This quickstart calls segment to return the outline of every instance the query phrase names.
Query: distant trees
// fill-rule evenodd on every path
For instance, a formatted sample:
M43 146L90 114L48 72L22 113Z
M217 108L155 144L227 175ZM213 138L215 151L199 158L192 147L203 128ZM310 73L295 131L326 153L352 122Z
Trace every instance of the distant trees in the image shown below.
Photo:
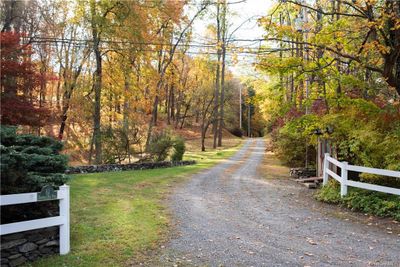
M219 5L223 11L222 2L203 1L187 4L183 1L123 1L109 0L59 1L47 0L39 1L2 1L0 23L2 31L1 52L1 99L2 103L1 114L2 124L25 125L20 131L51 135L65 142L65 150L72 155L72 160L100 163L130 161L145 154L152 135L166 128L182 129L193 126L203 138L203 149L205 150L204 138L209 134L209 126L215 122L221 125L221 112L230 100L231 90L237 90L228 84L232 77L228 70L223 70L223 62L216 64L217 58L207 54L210 45L206 44L197 51L193 51L192 23L201 17L206 9ZM228 83L223 88L219 87L220 92L226 93L226 97L217 99L218 115L213 111L216 66L220 66L222 72L218 84ZM187 7L193 12L188 16Z

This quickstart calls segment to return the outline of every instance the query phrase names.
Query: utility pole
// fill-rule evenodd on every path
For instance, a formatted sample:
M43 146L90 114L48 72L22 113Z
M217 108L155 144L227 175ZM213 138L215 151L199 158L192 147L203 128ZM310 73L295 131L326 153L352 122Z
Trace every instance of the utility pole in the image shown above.
M306 64L308 64L309 58L309 46L307 45L308 37L308 30L306 27L307 27L308 21L308 12L306 8L302 8L303 14L304 24L302 25L307 25L304 27L304 31L305 47L304 45L306 55L305 56L305 60ZM306 101L308 101L309 97L310 78L310 74L307 74L306 77ZM306 149L305 162L305 166L307 169L309 164L308 155L309 154L308 147L308 142L306 139ZM306 105L306 111L305 109L306 114L309 114L309 107L307 102Z
M242 88L240 84L239 89L239 128L242 129Z
M251 109L251 104L249 100L248 109L248 137L251 137L251 111L250 107Z
M305 57L306 64L308 63L309 59L309 46L307 45L308 37L308 29L305 28L304 31L305 45L306 59ZM306 100L308 100L309 96L310 78L310 74L307 74L306 79ZM303 8L304 15L304 24L307 25L308 23L308 12L306 8ZM306 114L309 114L309 108L307 103L306 106Z
M304 49L306 54L304 59L306 64L309 60L309 48L307 44L308 36L308 31L307 27L308 19L308 12L306 8L302 7L301 8L297 17L295 20L295 23L297 31L303 34L304 34L304 44L305 42ZM310 77L307 73L305 82L306 92L306 100L308 100L309 96ZM308 143L306 140L305 149L305 167L308 168ZM306 103L306 108L304 113L309 114L309 110L308 103ZM300 3L303 4L305 0L301 0Z

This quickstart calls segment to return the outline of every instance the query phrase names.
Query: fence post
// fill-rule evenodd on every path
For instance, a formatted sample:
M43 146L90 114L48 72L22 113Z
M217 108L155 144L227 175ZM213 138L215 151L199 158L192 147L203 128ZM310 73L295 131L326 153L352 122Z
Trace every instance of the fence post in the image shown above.
M323 185L325 186L327 184L328 180L328 174L326 170L329 168L329 163L327 158L328 158L330 154L329 153L325 153L324 155L323 168Z
M347 194L347 189L348 171L348 162L342 162L343 165L341 169L341 183L340 181L341 187L341 193L340 191L341 197L348 195Z
M59 211L60 215L63 219L63 224L60 225L59 230L59 237L60 255L64 255L69 253L70 249L70 199L69 186L64 184L64 185L60 186L59 189L62 193L63 198L59 200Z

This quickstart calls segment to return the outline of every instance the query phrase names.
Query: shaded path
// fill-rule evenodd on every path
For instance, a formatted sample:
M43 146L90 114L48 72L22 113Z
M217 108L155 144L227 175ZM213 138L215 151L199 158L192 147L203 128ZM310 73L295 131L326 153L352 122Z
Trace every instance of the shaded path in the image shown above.
M329 266L400 266L400 236L390 234L379 228L336 218L320 211L311 208L296 200L300 191L298 186L290 181L264 180L257 177L257 166L263 161L264 151L264 141L260 139L250 139L231 159L195 176L172 196L171 207L177 221L177 236L170 241L162 252L161 264L167 266Z

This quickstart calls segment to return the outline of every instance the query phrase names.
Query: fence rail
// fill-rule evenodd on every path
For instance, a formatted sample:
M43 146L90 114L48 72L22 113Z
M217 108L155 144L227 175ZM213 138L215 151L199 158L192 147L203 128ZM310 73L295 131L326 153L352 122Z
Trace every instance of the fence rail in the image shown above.
M5 224L0 225L0 235L3 235L48 227L59 226L60 246L60 254L63 255L68 254L70 250L70 229L69 186L63 184L56 193L56 197L43 200L38 199L39 192L31 193L0 195L0 206L20 204L36 202L40 201L59 200L59 216L45 218Z
M347 190L348 186L349 186L375 191L398 195L400 195L400 189L361 182L356 181L348 180L348 171L352 171L362 173L367 173L380 175L392 177L400 179L400 171L395 171L365 167L353 165L350 165L346 162L341 162L336 159L331 157L327 152L324 158L323 181L323 185L327 184L329 176L330 176L339 182L341 186L341 197L347 195ZM341 174L340 176L329 168L331 164L332 165L341 168Z

